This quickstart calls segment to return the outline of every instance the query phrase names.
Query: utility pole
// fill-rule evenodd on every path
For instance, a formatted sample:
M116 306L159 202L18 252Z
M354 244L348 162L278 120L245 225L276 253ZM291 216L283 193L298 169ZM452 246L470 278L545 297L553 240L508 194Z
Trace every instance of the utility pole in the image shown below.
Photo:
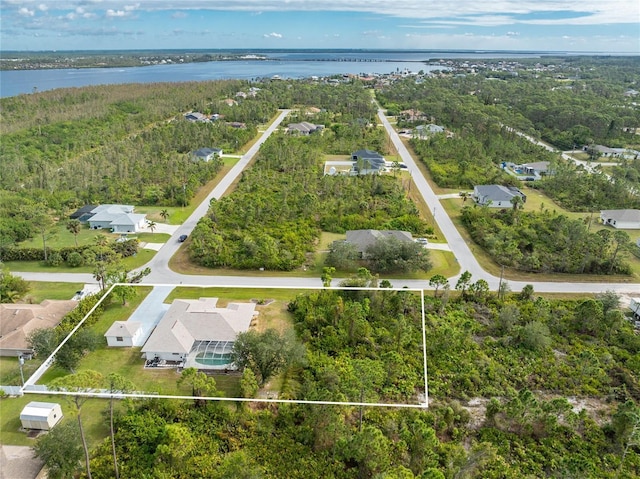
M25 383L23 369L24 362L24 358L22 354L21 353L18 357L19 362L19 366L21 378L22 385L24 388Z

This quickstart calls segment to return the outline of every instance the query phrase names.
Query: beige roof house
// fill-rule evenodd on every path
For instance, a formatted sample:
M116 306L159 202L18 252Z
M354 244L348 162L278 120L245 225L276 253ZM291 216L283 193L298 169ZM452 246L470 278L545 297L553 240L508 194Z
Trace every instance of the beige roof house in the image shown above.
M58 325L64 316L74 308L78 303L70 300L46 300L39 304L0 304L0 356L17 356L24 353L33 353L32 349L28 346L26 337L35 330L43 328L52 328Z
M235 340L238 333L247 331L256 312L254 303L230 303L225 307L217 307L217 298L201 298L197 300L175 300L160 321L141 350L149 360L156 358L171 361L181 361L186 360L189 353L209 343L225 343L227 351Z

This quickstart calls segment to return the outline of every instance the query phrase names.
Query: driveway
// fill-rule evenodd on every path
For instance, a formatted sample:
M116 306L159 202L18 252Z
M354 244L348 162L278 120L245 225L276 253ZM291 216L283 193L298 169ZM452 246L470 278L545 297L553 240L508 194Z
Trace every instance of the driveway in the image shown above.
M143 346L151 333L162 317L169 308L170 304L165 304L164 301L169 294L174 288L174 286L155 286L149 294L128 319L127 322L137 322L141 323L142 333L133 346Z

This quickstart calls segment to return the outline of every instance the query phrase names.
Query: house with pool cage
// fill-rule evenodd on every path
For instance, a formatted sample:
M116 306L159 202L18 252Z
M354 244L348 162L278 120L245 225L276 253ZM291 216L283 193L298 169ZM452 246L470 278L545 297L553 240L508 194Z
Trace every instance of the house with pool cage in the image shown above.
M238 333L248 331L253 318L259 313L255 309L255 303L228 303L226 307L217 307L218 298L201 298L197 300L176 299L161 319L147 340L142 349L148 364L155 365L163 364L180 366L185 368L192 367L199 369L233 369L230 357L233 345Z

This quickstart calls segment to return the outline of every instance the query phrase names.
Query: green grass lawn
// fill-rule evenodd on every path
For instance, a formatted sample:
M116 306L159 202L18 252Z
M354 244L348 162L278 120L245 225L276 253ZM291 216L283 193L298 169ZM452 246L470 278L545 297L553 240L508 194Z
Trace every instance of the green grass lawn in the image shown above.
M30 281L30 289L25 299L33 303L41 303L44 299L59 300L67 300L72 299L76 291L81 290L85 284L81 283L62 283L42 282Z
M171 235L166 233L139 233L135 235L131 235L132 238L138 238L139 242L158 243L166 243L171 237Z
M244 288L222 287L188 287L178 286L165 298L165 303L171 303L176 299L198 299L202 297L215 297L238 301L248 301L252 299L272 299L285 301L289 301L293 299L299 294L305 292L302 290L284 289L272 288Z
M21 397L0 399L0 443L5 445L34 446L35 439L28 438L25 432L20 431L21 425L19 417L23 408L31 401L48 402L56 402L61 404L64 417L63 421L75 420L76 416L70 404L63 397L53 395L27 394ZM103 415L104 411L108 411L108 400L98 399L90 399L82 406L82 419L88 441L91 447L98 445L109 433L109 426Z

